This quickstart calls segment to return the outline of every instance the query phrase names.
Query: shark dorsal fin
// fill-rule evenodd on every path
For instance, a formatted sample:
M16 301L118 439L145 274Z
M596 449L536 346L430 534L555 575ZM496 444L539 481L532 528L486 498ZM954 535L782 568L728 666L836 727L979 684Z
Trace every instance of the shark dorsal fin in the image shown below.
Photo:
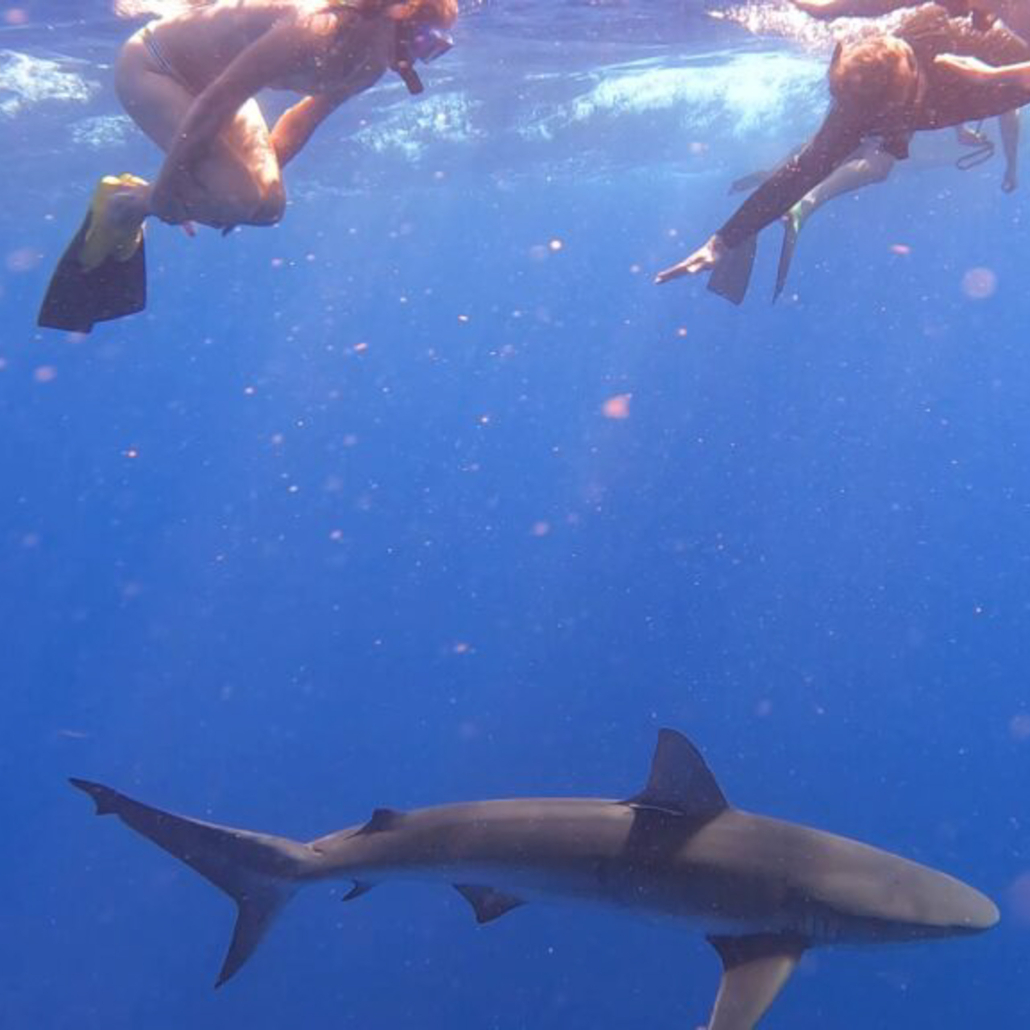
M628 799L626 803L640 809L649 809L688 817L696 821L709 821L729 807L725 797L699 752L687 738L675 730L661 728L653 757L648 783L642 792Z

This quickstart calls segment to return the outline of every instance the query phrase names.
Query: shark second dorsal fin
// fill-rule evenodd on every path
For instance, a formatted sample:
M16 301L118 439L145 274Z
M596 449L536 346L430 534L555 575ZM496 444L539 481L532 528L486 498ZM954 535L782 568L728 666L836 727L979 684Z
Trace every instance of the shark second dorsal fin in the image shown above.
M369 820L356 832L360 834L368 834L380 832L395 828L404 816L403 812L389 808L375 808Z
M705 822L714 818L730 806L700 753L687 738L675 730L661 728L653 757L649 779L643 791L625 801L638 809L649 809L687 817L698 822Z
M738 937L712 936L708 938L722 960L723 974L715 1004L708 1025L708 1030L751 1030L766 1011L792 973L806 946L804 939L791 935L758 934Z

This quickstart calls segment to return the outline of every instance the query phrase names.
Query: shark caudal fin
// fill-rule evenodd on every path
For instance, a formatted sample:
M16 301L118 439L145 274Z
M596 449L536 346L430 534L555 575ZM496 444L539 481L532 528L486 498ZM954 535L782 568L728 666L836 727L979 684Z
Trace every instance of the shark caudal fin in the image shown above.
M220 826L182 817L145 805L100 784L73 778L69 781L94 799L97 815L114 814L127 825L188 865L232 897L237 906L237 917L232 940L216 984L220 987L241 968L256 948L274 918L304 880L313 859L307 847L289 839Z

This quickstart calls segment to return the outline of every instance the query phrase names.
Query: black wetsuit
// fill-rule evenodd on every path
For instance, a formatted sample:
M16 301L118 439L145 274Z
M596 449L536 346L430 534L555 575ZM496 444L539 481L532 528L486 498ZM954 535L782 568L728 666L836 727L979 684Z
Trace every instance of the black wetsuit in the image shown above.
M887 113L834 103L816 135L799 152L776 171L743 204L717 233L726 246L733 248L783 216L798 201L848 159L865 139L879 137L886 151L900 159L908 157L908 140L915 131L937 129L999 115L1030 103L1030 89L1010 84L976 83L963 78L953 70L934 64L934 56L946 53L973 56L995 66L1030 61L1030 46L998 22L988 26L976 26L970 17L951 18L943 7L929 4L910 14L893 34L911 45L923 84L918 99L909 107Z

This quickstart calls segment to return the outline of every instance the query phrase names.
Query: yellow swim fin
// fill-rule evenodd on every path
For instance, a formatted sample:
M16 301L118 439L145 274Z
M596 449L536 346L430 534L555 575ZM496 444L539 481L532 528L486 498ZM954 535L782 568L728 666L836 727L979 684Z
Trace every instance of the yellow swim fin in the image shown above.
M144 236L141 222L115 224L109 210L110 199L117 190L145 185L145 181L130 175L104 177L98 185L83 223L60 259L52 277L38 315L37 324L42 327L88 333L96 322L120 318L143 310L146 304L147 290Z

